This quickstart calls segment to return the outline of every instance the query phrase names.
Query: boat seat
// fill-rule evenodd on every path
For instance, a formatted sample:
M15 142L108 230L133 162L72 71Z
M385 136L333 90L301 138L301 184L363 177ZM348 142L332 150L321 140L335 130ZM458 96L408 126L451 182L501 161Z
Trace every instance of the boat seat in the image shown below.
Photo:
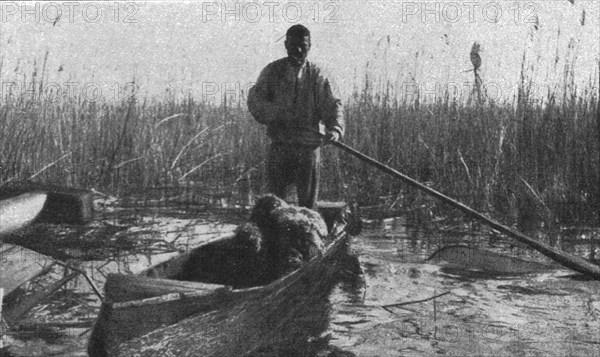
M165 279L160 279L140 276L119 274L109 274L105 285L106 301L113 303L144 299L174 293L180 293L204 291L213 291L226 287L223 285Z

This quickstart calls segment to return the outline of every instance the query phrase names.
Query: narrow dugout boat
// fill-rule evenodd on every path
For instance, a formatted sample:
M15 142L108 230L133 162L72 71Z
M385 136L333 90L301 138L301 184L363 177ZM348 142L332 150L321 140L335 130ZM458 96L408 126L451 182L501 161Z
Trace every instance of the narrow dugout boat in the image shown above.
M0 235L8 234L31 223L74 224L80 225L90 222L93 217L93 196L91 191L64 186L41 183L27 182L18 182L0 187Z
M277 280L266 285L244 288L237 288L226 285L175 280L178 276L185 275L184 267L189 268L191 258L201 250L207 253L200 255L211 259L209 263L196 259L196 263L218 272L222 267L212 266L226 261L228 242L232 241L233 236L201 246L168 261L153 267L138 275L109 274L105 287L105 299L88 345L89 356L246 356L274 346L284 346L289 350L298 350L310 336L316 336L327 328L329 311L328 297L339 279L339 270L349 258L349 233L357 234L360 228L358 217L353 217L346 203L319 203L319 210L327 223L331 240L324 253L307 262L300 268Z
M47 196L44 192L27 192L11 197L0 199L0 237L9 234L22 228L33 222L40 214L46 202Z
M24 182L0 187L0 288L6 297L20 286L34 278L49 271L54 262L51 257L19 245L24 243L20 231L32 224L41 223L53 223L60 224L67 223L84 224L92 218L92 196L90 192L71 188L45 184ZM44 288L17 304L5 306L5 310L2 316L3 320L11 325L15 323L48 294L62 285L65 280L61 280ZM1 299L0 303L7 303Z

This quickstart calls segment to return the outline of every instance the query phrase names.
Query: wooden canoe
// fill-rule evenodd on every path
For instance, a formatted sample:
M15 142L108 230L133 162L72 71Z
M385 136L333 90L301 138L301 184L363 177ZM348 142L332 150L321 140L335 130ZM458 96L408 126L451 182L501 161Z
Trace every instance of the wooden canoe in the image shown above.
M18 230L26 226L31 223L39 216L43 209L47 199L47 195L42 192L26 192L10 198L0 199L0 237Z
M9 202L21 197L22 202L26 198L31 201L33 195L44 195L45 199L36 217L35 223L72 224L87 224L93 217L93 197L92 192L85 190L68 187L49 184L29 182L17 182L9 185L0 187L0 202Z
M333 240L326 248L324 254L314 258L295 271L267 285L235 289L230 286L173 280L179 274L194 251L208 248L211 244L224 245L231 237L199 247L137 275L109 274L105 287L105 300L103 304L88 346L88 352L91 357L111 356L244 356L271 346L286 346L293 349L294 344L316 335L327 329L329 309L328 298L337 281L338 271L349 251L349 237L345 218L333 223L334 218L345 216L339 212L348 211L345 204L331 204L320 210L328 223ZM338 214L330 214L337 210Z

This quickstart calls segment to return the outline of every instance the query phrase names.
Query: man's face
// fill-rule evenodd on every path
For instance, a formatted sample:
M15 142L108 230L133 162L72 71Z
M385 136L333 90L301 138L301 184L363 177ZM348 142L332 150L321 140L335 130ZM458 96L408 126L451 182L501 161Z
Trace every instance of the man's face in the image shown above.
M293 65L297 66L301 66L305 61L307 57L311 45L309 35L304 37L288 37L285 42L285 46L288 54L288 58Z

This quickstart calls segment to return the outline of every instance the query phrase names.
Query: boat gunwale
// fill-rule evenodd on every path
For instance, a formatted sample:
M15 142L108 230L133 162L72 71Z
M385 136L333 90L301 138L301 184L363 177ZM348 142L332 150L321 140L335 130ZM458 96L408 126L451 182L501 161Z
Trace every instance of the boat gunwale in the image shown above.
M154 305L192 298L207 297L224 293L231 292L232 290L230 286L223 286L210 291L184 292L170 293L148 298L115 303L106 303L113 309L125 309L127 308Z

